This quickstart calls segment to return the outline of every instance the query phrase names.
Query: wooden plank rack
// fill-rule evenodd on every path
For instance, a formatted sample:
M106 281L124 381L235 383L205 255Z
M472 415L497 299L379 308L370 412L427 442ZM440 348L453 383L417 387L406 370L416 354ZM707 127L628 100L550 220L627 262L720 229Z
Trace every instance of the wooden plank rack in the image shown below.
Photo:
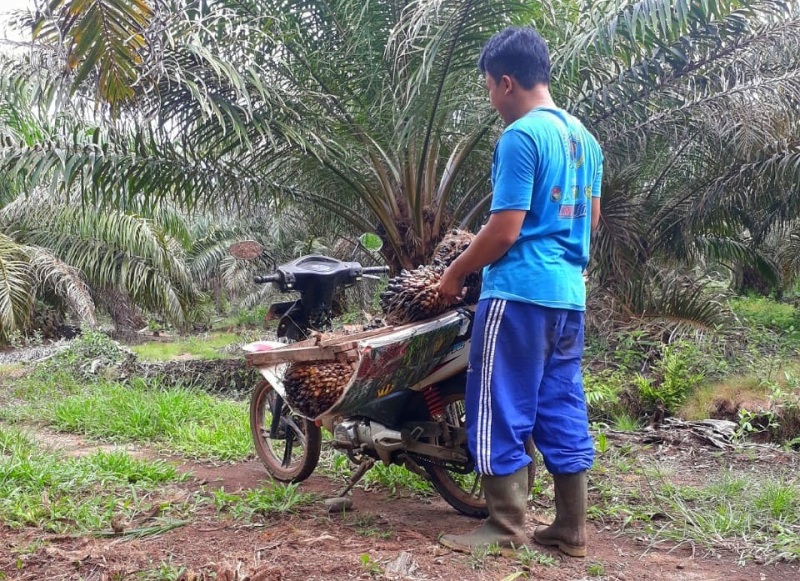
M341 334L315 333L310 339L289 344L269 351L246 353L245 358L248 365L258 367L270 366L284 363L310 361L337 361L345 363L352 363L358 360L358 344L360 340L387 334L410 325L405 325L401 327L388 326L355 333Z

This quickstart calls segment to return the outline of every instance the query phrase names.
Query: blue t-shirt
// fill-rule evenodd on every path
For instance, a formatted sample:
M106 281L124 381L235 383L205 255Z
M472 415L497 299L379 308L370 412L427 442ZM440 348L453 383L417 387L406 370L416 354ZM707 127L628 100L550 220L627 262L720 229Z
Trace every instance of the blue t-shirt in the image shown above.
M522 210L527 212L518 239L505 255L484 269L481 298L498 298L536 304L548 307L585 311L585 286L582 274L589 260L592 197L600 197L603 157L599 144L577 119L560 109L538 108L507 126L495 148L492 175L493 194L491 211Z

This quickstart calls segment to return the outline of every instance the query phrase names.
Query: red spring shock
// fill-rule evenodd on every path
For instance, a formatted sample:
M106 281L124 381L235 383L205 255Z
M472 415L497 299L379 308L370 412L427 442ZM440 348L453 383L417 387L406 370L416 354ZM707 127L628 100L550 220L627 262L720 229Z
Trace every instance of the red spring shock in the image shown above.
M444 404L437 385L432 385L423 391L423 394L430 414L433 419L438 420L442 419L444 414Z

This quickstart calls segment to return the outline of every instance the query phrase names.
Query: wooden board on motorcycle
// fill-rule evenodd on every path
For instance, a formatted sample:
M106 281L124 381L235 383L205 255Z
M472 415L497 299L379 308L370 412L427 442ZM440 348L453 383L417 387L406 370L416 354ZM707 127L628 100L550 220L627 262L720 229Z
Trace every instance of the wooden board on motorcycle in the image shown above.
M414 326L414 323L400 326L388 326L352 333L315 333L308 339L264 352L245 353L246 364L256 367L296 362L333 361L355 363L358 359L358 342L364 339L384 335Z

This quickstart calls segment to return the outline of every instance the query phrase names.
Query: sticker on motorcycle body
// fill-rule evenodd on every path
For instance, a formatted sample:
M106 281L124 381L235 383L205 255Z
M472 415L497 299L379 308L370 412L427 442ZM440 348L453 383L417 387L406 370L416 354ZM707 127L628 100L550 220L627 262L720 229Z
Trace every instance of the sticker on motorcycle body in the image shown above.
M389 383L384 386L378 389L377 392L377 396L380 398L384 397L394 391L394 385L391 383Z
M446 359L448 356L458 352L465 348L466 342L467 341L461 341L454 343L450 350L449 350L445 356Z

